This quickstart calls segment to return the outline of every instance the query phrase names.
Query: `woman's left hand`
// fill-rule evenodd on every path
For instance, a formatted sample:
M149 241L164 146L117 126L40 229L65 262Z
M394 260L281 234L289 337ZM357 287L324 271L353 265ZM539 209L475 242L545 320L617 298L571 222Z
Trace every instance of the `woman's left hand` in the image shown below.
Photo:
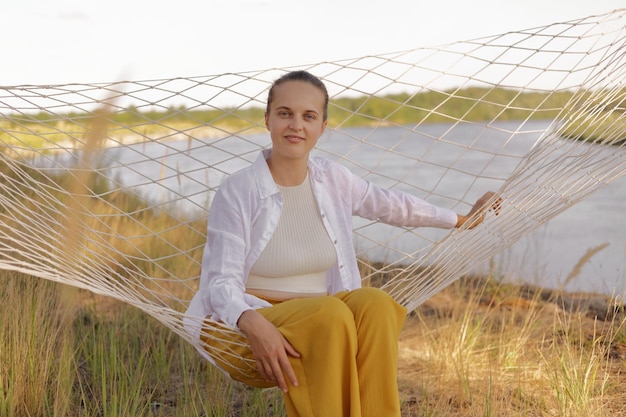
M498 215L501 207L502 199L499 197L496 198L496 194L493 192L487 192L477 200L467 215L458 215L458 218L456 226L458 228L463 227L468 221L472 221L466 226L471 230L482 223L488 211L493 210L497 216Z

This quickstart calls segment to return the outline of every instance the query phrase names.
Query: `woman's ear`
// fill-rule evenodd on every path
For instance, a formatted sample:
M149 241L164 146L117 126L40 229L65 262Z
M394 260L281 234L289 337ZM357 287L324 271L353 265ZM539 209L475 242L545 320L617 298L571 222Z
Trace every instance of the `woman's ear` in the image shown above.
M265 112L264 116L265 122L265 126L268 131L269 129L269 116L267 112Z

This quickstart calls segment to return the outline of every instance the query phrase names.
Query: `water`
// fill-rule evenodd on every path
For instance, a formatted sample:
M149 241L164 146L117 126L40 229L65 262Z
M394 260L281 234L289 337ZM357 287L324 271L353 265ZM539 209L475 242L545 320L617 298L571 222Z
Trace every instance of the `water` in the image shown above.
M559 215L515 244L512 248L498 257L500 264L508 264L508 276L515 274L516 279L546 287L557 288L564 284L570 273L574 275L573 281L564 287L569 290L576 291L597 292L611 295L624 296L626 292L626 218L623 213L626 196L626 176L599 190L584 200ZM576 273L577 264L584 261L580 270ZM586 260L588 253L596 253Z
M395 127L375 129L359 128L328 132L320 141L315 153L341 162L357 173L383 186L394 187L413 193L434 203L465 214L470 207L457 199L472 202L487 190L497 190L539 138L547 126L547 122L501 122L488 127L480 125L429 125L420 128L418 133ZM589 250L603 248L586 260L565 288L572 291L591 291L620 295L626 292L626 222L624 214L624 203L626 199L626 177L622 177L556 217L515 244L495 259L499 269L510 281L526 282L552 288L559 288ZM247 165L257 157L259 147L271 144L266 133L246 138L227 138L221 141L196 139L187 141L142 144L105 150L103 162L108 168L108 175L143 197L155 201L171 200L167 207L175 211L198 212L205 216L215 189L225 176ZM416 241L414 236L383 225L365 230L372 240L385 242L406 252L442 237L446 231L424 230L426 242ZM356 245L373 261L377 255L389 260L389 255L373 249L368 239L358 239ZM362 139L380 148L359 146ZM355 227L365 224L356 219Z
M626 200L626 175L592 194L584 200L563 212L516 243L495 258L495 264L508 281L524 282L550 288L564 288L571 291L595 292L623 296L626 292L626 218L624 211ZM438 191L446 195L462 196L464 191L469 189L466 201L473 201L486 190L496 190L513 171L523 156L530 150L547 126L547 122L528 122L520 128L519 122L501 122L490 128L474 125L459 125L450 130L450 126L436 125L420 127L420 134L413 140L404 140L395 149L400 156L392 155L385 151L372 152L356 158L365 166L372 167L395 178L420 176L418 181L424 190L432 190L433 194L428 200L449 208L449 201L436 195ZM341 154L350 151L350 139L334 133L321 147ZM389 146L404 134L391 128L381 130L371 137L369 141ZM445 138L456 146L440 146L431 148L431 138ZM419 156L421 160L437 164L430 165L408 160L400 155L408 153ZM488 264L477 267L477 272L488 271ZM469 207L451 207L463 214ZM478 150L469 152L457 145L464 145ZM512 134L519 128L527 133ZM446 171L451 166L455 167L453 171ZM385 179L377 178L384 185ZM433 233L432 240L439 236ZM368 174L364 169L360 174Z

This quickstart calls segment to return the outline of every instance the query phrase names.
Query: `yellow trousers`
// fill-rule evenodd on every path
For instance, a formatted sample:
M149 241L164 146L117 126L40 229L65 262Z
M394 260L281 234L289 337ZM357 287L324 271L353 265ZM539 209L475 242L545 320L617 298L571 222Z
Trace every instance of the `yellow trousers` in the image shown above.
M374 288L363 288L354 291L338 293L332 296L292 299L258 310L267 319L275 325L301 356L290 360L299 382L297 387L289 386L288 392L283 395L288 417L400 417L400 407L397 382L398 340L407 311L382 290ZM202 339L220 367L230 374L233 379L257 387L269 387L274 385L263 380L256 368L252 353L244 335L231 334L225 338L222 333L220 341L216 336L221 332L214 323L206 322ZM218 356L212 354L217 351L223 352Z

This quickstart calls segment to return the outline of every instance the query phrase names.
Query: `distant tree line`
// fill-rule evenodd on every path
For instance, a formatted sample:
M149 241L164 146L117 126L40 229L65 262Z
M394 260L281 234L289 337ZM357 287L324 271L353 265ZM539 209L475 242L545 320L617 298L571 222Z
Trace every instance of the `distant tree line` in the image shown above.
M329 112L329 127L351 127L384 124L406 125L422 123L448 123L459 120L471 121L543 119L554 119L564 112L567 106L572 106L574 95L585 98L590 92L565 90L542 92L500 88L473 87L461 89L453 89L442 91L426 90L411 94L404 93L375 96L338 97L331 100ZM260 106L235 108L197 107L188 108L184 105L167 107L132 105L109 114L114 125L131 127L144 125L185 126L203 125L227 128L231 131L242 130L262 125L265 108ZM32 123L55 124L60 121L83 124L92 116L87 113L71 113L62 115L43 112L31 115L16 115L5 117L5 121L21 124ZM617 106L614 110L623 113L624 109Z

